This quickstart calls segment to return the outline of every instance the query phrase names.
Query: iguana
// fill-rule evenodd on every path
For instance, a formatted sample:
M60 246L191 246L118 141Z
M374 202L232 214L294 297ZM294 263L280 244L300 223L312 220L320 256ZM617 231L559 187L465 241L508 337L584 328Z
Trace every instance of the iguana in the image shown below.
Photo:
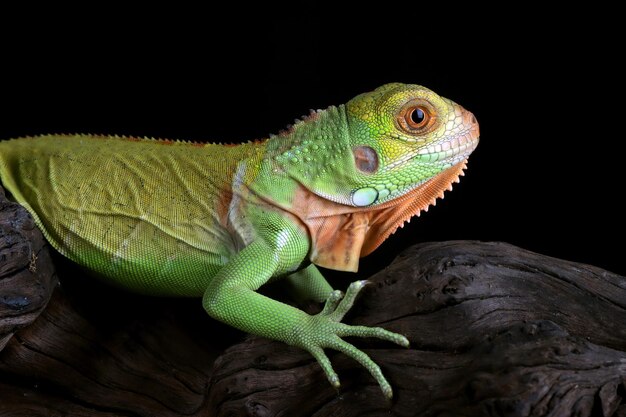
M392 83L353 98L347 104L315 111L276 136L235 146L128 137L84 135L49 135L0 141L0 179L13 198L30 212L47 239L57 251L107 281L140 293L167 296L202 297L203 307L211 317L245 331L306 349L318 361L332 386L339 387L339 379L323 349L335 349L355 359L371 373L387 398L392 398L392 389L379 368L366 354L341 338L348 336L373 337L409 347L406 337L381 329L340 323L366 281L352 282L345 294L332 288L316 267L356 272L360 258L370 253L406 221L435 202L462 174L468 157L478 144L479 128L471 112L421 86ZM261 285L283 277L299 297L325 303L320 313L313 315L255 292Z

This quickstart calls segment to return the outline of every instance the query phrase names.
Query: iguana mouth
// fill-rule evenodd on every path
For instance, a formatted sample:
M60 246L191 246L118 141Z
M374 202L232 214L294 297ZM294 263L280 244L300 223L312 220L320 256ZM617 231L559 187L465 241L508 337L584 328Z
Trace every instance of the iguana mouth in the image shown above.
M432 145L427 148L420 150L414 158L416 158L426 162L447 161L458 161L464 159L471 154L478 144L478 140L467 141L461 144L456 143L451 141L442 142L442 144Z
M395 168L417 160L421 163L428 163L443 162L452 166L468 158L477 146L479 141L478 132L475 134L471 132L462 138L461 136L452 138L445 141L430 145L417 151L417 153L397 161L387 166L388 169ZM470 136L468 140L467 136Z
M425 162L449 161L453 164L467 158L474 150L477 146L479 141L479 133L477 125L472 125L470 128L456 135L449 137L445 141L429 145L419 150L413 159L418 159Z

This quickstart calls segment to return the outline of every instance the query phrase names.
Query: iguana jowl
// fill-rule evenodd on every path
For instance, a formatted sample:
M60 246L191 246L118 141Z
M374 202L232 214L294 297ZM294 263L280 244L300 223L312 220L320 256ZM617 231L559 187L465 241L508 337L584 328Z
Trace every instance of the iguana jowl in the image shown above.
M323 350L328 347L345 353L366 367L389 398L393 391L376 364L364 353L341 339L346 336L374 337L409 346L407 338L380 328L347 325L340 322L365 284L363 280L350 285L345 295L332 289L315 265L355 272L360 258L371 252L402 224L437 200L462 174L467 158L478 144L479 128L471 112L421 86L395 83L355 97L345 105L314 112L276 137L235 146L109 136L73 135L48 135L0 142L0 180L16 201L27 208L51 244L62 254L110 282L144 294L201 297L209 315L242 330L304 348L316 358L334 387L340 382ZM321 313L312 315L254 292L264 283L283 276L300 297L326 303Z

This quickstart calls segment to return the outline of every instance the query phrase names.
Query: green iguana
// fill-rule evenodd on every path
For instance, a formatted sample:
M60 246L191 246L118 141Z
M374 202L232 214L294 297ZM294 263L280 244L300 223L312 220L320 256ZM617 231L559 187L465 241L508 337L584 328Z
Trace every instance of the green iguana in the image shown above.
M353 282L345 292L333 290L315 266L356 272L360 258L373 251L400 226L435 202L462 174L467 159L478 143L479 129L473 114L422 86L393 83L353 98L346 105L315 111L275 137L238 145L226 145L112 136L72 135L47 135L0 142L0 177L5 188L30 212L50 244L62 254L109 282L143 294L171 296L200 297L209 316L242 330L303 348L315 357L332 385L339 388L339 379L323 349L329 348L345 353L363 365L377 381L386 397L392 398L392 389L378 366L366 354L342 339L347 336L374 337L408 347L410 343L404 336L382 329L340 323L366 281ZM319 314L311 315L255 292L262 284L284 277L299 297L326 303Z

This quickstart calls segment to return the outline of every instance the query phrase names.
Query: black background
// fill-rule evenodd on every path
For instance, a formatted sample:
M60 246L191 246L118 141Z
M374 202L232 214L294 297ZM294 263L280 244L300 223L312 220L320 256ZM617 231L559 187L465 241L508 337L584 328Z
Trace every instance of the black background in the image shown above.
M452 19L453 5L440 10L424 10L421 4L388 3L361 15L339 12L333 7L319 5L294 16L268 18L255 11L244 18L238 11L145 9L137 12L100 10L77 11L82 17L58 19L45 14L4 15L15 27L4 26L1 43L3 60L0 84L0 139L47 133L104 133L214 141L241 141L268 136L312 109L342 103L360 93L391 81L422 84L472 110L480 123L481 143L471 158L465 179L434 208L396 233L378 251L364 260L364 275L385 265L398 251L412 243L435 240L468 239L506 241L537 252L596 265L626 275L622 252L624 235L623 168L626 113L622 103L624 67L618 60L625 50L609 11L599 13L595 8L550 12L529 6L522 10L492 10L484 17L463 10Z

